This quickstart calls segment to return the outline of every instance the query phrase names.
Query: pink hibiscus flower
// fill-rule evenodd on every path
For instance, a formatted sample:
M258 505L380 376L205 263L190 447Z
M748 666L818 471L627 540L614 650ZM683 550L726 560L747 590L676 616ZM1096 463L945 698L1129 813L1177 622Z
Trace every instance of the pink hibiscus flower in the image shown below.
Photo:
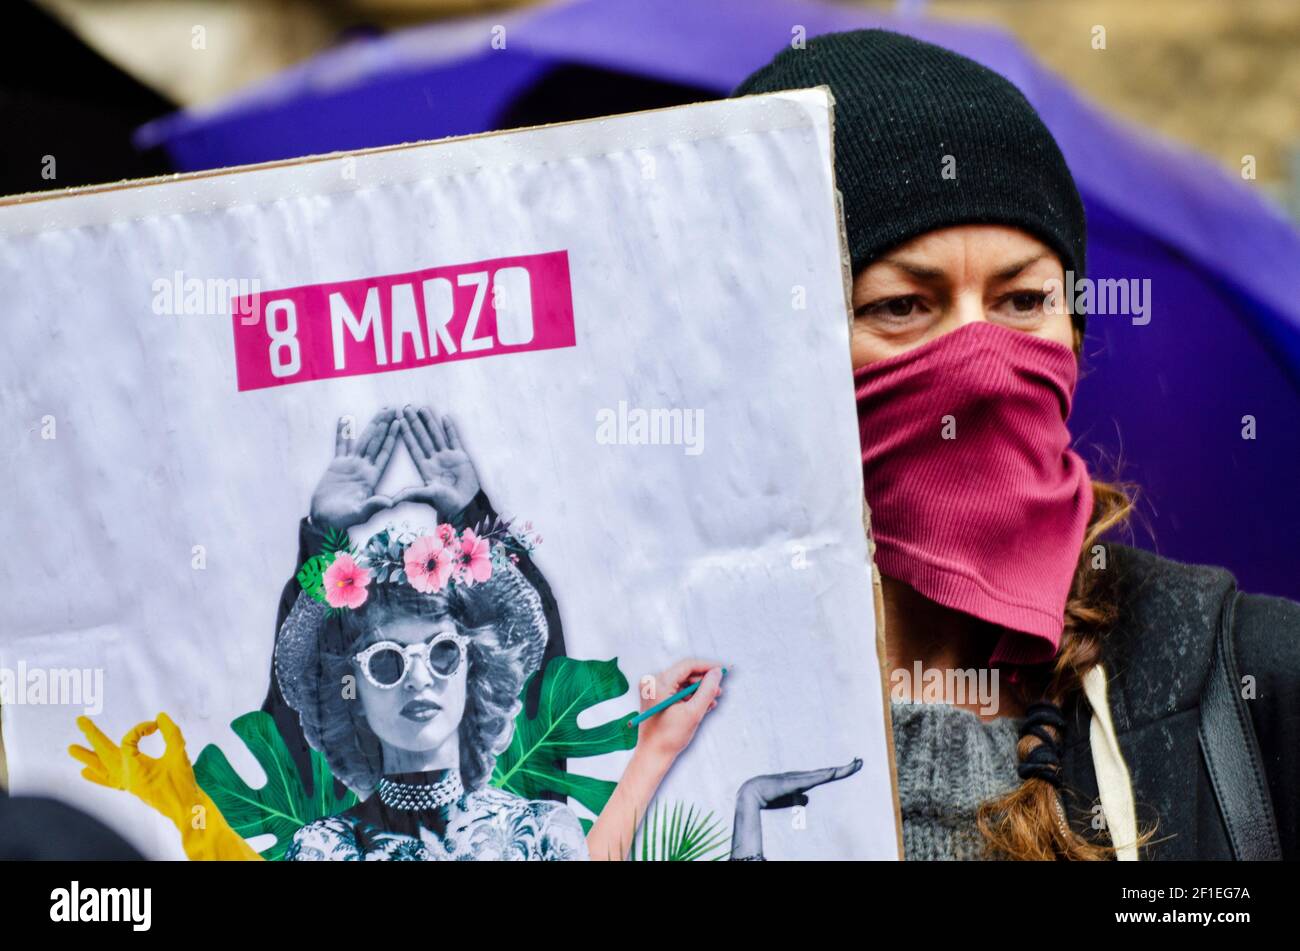
M454 570L454 559L452 550L447 547L440 536L422 536L408 546L404 554L404 567L407 578L412 587L422 593L434 593L445 587Z
M340 552L326 570L323 577L323 585L327 603L332 607L355 609L360 607L368 598L367 586L370 579L369 571L357 564L351 555Z
M436 527L435 534L445 547L451 548L454 547L456 540L456 531L454 527L447 523L441 523Z
M457 559L456 576L458 581L468 586L489 580L492 572L489 541L476 536L472 529L466 529L461 536L461 550Z

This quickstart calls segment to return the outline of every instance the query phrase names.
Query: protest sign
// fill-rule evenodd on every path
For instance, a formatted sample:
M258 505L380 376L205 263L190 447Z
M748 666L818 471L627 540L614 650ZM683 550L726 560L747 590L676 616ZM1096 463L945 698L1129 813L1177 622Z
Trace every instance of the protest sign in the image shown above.
M801 91L535 129L11 200L0 208L0 260L9 330L0 358L6 443L0 470L12 500L0 516L7 606L0 641L0 700L12 792L53 794L104 818L151 856L180 857L223 824L264 858L581 858L639 755L666 754L632 847L644 857L894 858L898 845L849 359L847 305L832 168L831 107L824 91ZM169 754L148 768L195 782L202 801L168 801L156 776L132 774L136 723L156 722ZM632 716L683 688L697 693L632 726ZM164 744L146 728L139 751L161 757Z

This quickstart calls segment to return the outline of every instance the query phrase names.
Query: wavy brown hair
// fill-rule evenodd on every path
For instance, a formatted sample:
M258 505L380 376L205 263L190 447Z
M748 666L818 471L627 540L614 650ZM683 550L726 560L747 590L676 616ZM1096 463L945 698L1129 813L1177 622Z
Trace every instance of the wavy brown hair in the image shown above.
M297 710L308 743L324 755L333 775L362 796L373 790L382 774L382 743L366 721L359 696L338 688L356 673L351 657L381 634L383 626L396 617L415 617L431 622L449 618L468 639L466 699L459 730L461 778L466 789L473 791L489 782L498 754L508 747L512 737L522 686L531 672L525 658L526 644L506 645L499 634L499 606L482 586L460 587L434 594L423 594L408 585L378 584L364 606L326 623L316 665L304 671L302 694L307 699Z
M1061 649L1053 663L1031 672L1012 688L1025 703L1041 698L1062 707L1083 691L1083 678L1101 659L1101 641L1117 620L1118 608L1112 581L1113 573L1094 566L1096 548L1107 533L1125 524L1134 510L1133 487L1094 480L1092 486L1094 505L1065 609L1065 623ZM1106 860L1114 857L1115 849L1108 841L1086 839L1070 829L1059 792L1047 779L1031 777L1010 793L981 805L977 825L994 855L1015 860ZM1043 742L1035 736L1021 737L1016 751L1021 763ZM1139 842L1148 841L1154 830L1141 833Z

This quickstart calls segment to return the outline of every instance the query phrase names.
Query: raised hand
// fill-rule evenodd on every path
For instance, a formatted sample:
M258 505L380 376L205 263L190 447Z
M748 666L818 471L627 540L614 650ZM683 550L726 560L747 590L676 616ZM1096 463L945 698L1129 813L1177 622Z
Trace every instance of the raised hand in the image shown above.
M861 769L863 762L859 757L842 766L755 776L742 784L737 794L732 843L731 859L763 859L761 814L762 810L790 808L809 804L808 791L817 786L849 777Z
M645 710L689 685L702 680L700 687L693 695L672 705L639 725L637 750L674 758L689 745L705 715L716 707L722 693L720 664L692 658L680 661L656 676L652 696L646 697L642 691L641 709Z
M155 721L143 721L126 734L120 746L113 743L87 716L78 717L77 723L93 749L77 745L68 746L68 752L83 765L82 777L103 786L129 792L172 821L180 833L182 848L191 860L261 860L261 856L231 827L213 801L198 785L181 730L167 714L160 712ZM139 743L142 738L160 731L166 744L161 758L139 752Z
M753 777L742 785L738 793L738 798L743 797L750 800L761 809L781 809L799 805L807 805L809 801L807 792L816 786L846 778L857 772L862 766L862 759L856 759L842 766L805 771L797 771Z
M394 502L415 501L431 505L443 519L454 517L471 502L480 489L480 482L472 462L464 449L454 422L447 416L439 420L429 407L414 408L406 406L399 420L400 433L421 478L423 485L403 490L395 496Z
M655 796L661 782L678 755L689 745L706 715L717 706L721 693L721 666L715 663L694 658L680 661L654 677L654 691L642 691L641 707L643 711L692 683L700 682L700 687L689 697L672 705L640 724L637 742L632 757L616 787L587 836L588 849L592 858L598 860L622 860L627 857L637 827Z
M140 723L125 735L120 746L113 743L87 716L78 717L77 723L93 749L75 745L68 747L69 754L83 764L82 778L107 787L130 792L171 820L180 828L189 824L193 807L206 802L198 787L181 732L175 723L163 712L155 720ZM162 731L166 746L162 757L151 757L138 749L141 738Z
M395 504L394 500L374 493L395 449L399 428L396 410L387 407L380 410L356 440L347 438L348 426L346 418L339 419L336 431L335 454L313 493L310 512L312 523L323 529L343 530L366 521L377 512Z

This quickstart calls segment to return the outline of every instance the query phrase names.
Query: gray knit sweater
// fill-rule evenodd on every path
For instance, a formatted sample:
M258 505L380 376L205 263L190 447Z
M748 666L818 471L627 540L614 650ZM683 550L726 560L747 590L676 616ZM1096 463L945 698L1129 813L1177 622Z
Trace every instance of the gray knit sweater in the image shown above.
M1022 719L1003 718L985 722L971 712L945 704L915 704L892 701L891 709L906 860L977 860L990 858L976 824L976 811L982 802L1002 795L1018 786L1016 746Z

